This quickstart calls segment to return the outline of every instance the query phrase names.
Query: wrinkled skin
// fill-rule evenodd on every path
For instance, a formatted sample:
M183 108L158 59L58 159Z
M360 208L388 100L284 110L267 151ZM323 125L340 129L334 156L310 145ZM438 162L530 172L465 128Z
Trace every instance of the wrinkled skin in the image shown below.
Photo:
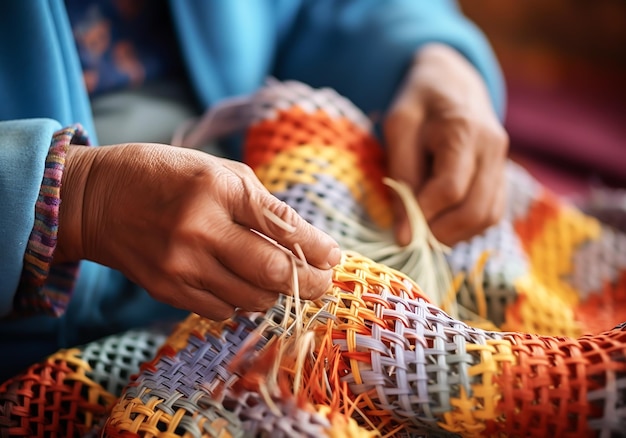
M400 89L388 113L383 127L388 154L389 177L409 183L434 235L445 244L451 245L474 236L499 220L503 213L505 201L505 182L504 177L505 161L508 148L508 137L494 111L484 82L471 64L452 48L438 44L431 44L424 47L417 53L403 85ZM410 228L403 208L397 198L394 203L396 240L402 245L410 241Z
M96 148L70 147L61 192L62 203L59 214L59 238L54 262L88 259L121 271L131 280L145 288L154 298L176 307L192 311L209 318L221 320L230 317L237 307L247 310L265 310L275 303L279 293L293 294L293 266L296 265L300 294L305 298L316 298L326 291L331 281L331 268L341 260L338 245L330 237L306 223L294 210L271 195L261 184L248 166L193 150L155 144L126 144ZM293 227L286 231L263 217L263 208L268 210ZM308 263L301 263L293 254L296 244L300 245ZM259 232L279 243L281 248L250 229Z

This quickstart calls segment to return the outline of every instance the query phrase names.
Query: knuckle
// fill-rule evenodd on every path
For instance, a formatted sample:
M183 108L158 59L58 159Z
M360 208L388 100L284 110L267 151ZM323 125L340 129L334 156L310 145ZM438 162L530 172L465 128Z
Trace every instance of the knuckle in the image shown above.
M268 289L283 291L287 288L290 283L291 273L292 268L287 255L279 250L277 249L270 252L265 256L264 268L258 271L259 279L258 284Z
M481 129L481 137L485 143L489 145L499 153L504 156L508 150L510 141L508 133L500 123L495 122L487 125L483 125Z
M457 114L454 118L455 125L460 132L467 132L474 133L478 131L481 124L481 120L476 116L472 114Z
M509 146L510 140L508 132L499 124L498 123L494 129L493 134L493 135L500 143L507 147Z
M251 167L244 163L240 162L233 162L232 165L234 170L236 170L237 174L241 177L248 178L252 178L256 179L256 175L254 172Z
M262 294L258 294L250 303L250 304L245 306L245 310L252 311L265 311L269 309L275 305L278 298L278 294L270 294L264 293Z
M507 151L509 146L509 136L507 132L503 127L497 124L489 132L490 137L493 141L492 142L496 145L503 151Z
M296 211L293 208L283 201L281 201L271 195L267 195L267 202L265 203L265 207L269 212L277 217L281 221L291 227L295 227L301 224L300 218ZM266 226L270 228L268 231L272 232L272 234L276 234L284 236L289 236L295 232L295 231L281 227L280 225L270 220L266 222Z
M462 200L465 193L463 185L458 179L450 179L444 184L442 184L440 192L440 196L445 203L449 204L457 204Z
M185 265L182 261L182 257L169 257L161 260L159 268L165 278L180 279L185 276Z
M233 314L235 309L231 306L226 305L216 306L211 307L210 311L207 312L206 315L208 318L216 321L223 321L229 319Z

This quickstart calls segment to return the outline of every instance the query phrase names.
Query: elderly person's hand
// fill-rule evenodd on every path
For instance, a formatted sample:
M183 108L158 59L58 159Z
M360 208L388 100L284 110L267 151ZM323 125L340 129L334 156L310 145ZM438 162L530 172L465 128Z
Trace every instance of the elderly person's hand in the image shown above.
M486 87L478 73L469 62L453 49L440 44L432 44L424 47L418 52L404 84L397 95L385 121L384 132L388 154L389 176L409 184L435 236L444 243L450 245L469 238L493 224L502 216L505 200L505 188L504 171L509 139L492 107ZM396 238L399 244L407 244L410 239L410 229L404 210L396 198L394 205Z
M340 252L336 242L304 221L294 210L274 197L263 187L249 167L243 164L214 157L202 152L164 145L129 144L96 148L71 147L68 153L66 171L62 181L58 244L53 262L88 259L119 270L158 300L215 319L228 318L237 306L246 310L265 310L275 303L279 293L292 294L293 262L299 244L309 264L296 263L300 294L303 298L317 298L330 287L332 267L339 262ZM282 219L288 226L280 226L263 216L265 209ZM257 231L281 244L282 249L252 230Z

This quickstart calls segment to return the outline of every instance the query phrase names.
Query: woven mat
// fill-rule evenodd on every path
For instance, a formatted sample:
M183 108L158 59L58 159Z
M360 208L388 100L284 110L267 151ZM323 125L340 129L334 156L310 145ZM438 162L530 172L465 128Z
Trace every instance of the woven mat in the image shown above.
M626 329L620 323L626 319L626 236L620 231L558 199L512 162L507 169L508 204L504 219L481 235L452 248L442 264L431 256L436 249L426 237L414 248L397 248L390 230L390 189L384 183L384 152L373 137L371 123L349 102L331 90L314 90L302 84L273 82L250 98L243 111L248 128L244 158L271 192L294 207L305 219L332 235L348 250L334 272L333 288L317 302L297 303L285 296L268 313L240 313L219 324L191 314L165 341L148 333L132 332L54 355L0 386L0 436L215 437L242 436L570 436L623 436L626 429ZM451 272L455 279L451 291L429 281L424 268Z

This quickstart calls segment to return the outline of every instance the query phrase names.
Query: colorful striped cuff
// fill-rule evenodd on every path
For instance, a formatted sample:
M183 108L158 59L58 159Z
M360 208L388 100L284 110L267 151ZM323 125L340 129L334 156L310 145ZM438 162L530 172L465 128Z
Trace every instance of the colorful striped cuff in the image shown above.
M23 268L19 286L15 296L13 316L24 316L40 314L60 316L64 313L70 300L78 270L78 262L51 265L57 242L59 207L61 202L60 193L66 155L70 144L89 145L88 138L80 125L74 125L55 132L46 160L43 178L38 198L35 205L35 221L26 249Z

